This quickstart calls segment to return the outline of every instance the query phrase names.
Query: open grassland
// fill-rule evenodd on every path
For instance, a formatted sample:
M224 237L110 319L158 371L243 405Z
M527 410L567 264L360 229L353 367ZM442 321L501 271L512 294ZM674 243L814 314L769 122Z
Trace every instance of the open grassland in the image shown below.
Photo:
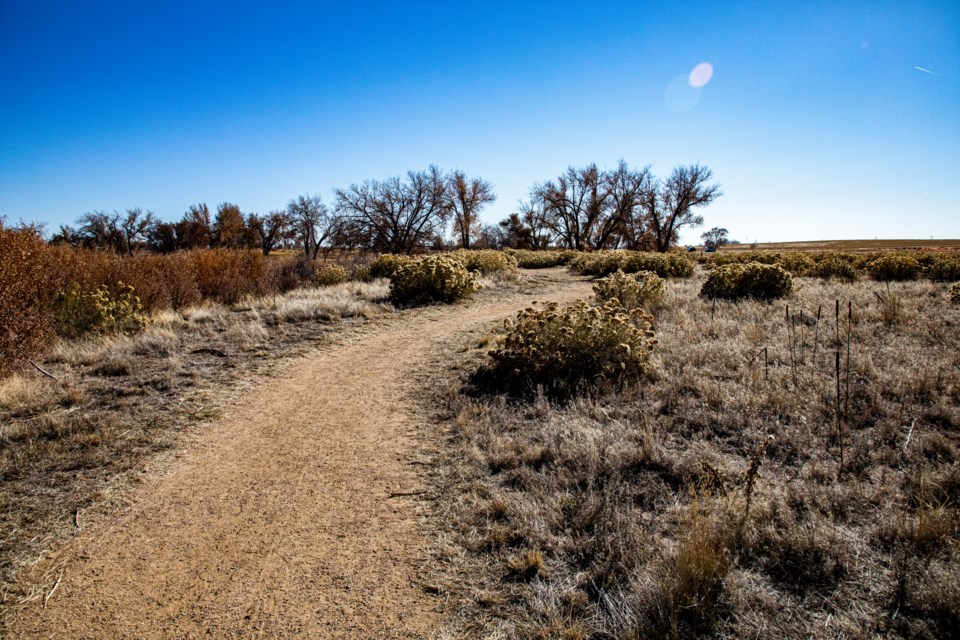
M960 624L960 518L960 308L950 301L949 286L923 281L889 284L795 279L796 292L780 302L711 302L698 296L706 274L702 272L687 280L668 280L668 298L653 320L658 341L647 378L616 392L576 395L560 403L541 397L518 399L477 388L473 372L485 365L498 333L486 336L454 370L461 380L444 392L450 437L437 481L439 508L446 532L437 548L438 583L454 597L451 637L539 638L950 637Z
M955 252L960 251L960 239L922 240L918 239L884 240L875 239L871 240L829 240L773 243L728 244L721 247L718 252L767 251L832 251L860 253L878 251L895 251L918 250L947 251Z

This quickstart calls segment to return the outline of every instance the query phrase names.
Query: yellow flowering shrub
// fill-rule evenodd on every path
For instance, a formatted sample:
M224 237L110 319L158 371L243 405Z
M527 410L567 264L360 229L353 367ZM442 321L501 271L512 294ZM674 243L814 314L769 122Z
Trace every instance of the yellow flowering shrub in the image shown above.
M402 266L391 276L390 299L395 306L412 306L439 302L450 303L467 296L481 288L477 280L477 273L468 271L461 261L449 255L436 255L420 258Z

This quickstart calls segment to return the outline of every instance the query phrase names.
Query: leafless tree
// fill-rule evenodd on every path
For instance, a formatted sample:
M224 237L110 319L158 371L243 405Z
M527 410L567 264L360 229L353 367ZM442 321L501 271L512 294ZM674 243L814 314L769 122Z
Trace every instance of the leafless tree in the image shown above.
M408 172L405 180L395 177L380 181L367 181L360 185L355 184L346 189L336 189L336 209L344 228L367 248L390 253L412 253L414 249L442 234L451 212L446 180L438 167L432 166L425 171Z
M306 258L316 259L321 247L331 239L334 234L336 226L336 218L330 212L319 196L302 195L289 201L287 208L287 213L296 235L304 250L304 254Z
M155 217L153 212L149 211L145 212L140 208L136 207L137 208L127 209L124 215L119 218L119 229L123 238L127 255L132 255L135 246L146 241L148 232L155 223Z
M670 176L665 182L655 181L653 188L648 191L644 199L645 214L649 227L655 238L657 251L664 252L677 242L679 229L685 226L698 226L703 224L703 218L694 212L695 208L706 206L722 195L719 184L707 185L714 175L709 168L696 164L680 166L674 169Z
M175 226L177 244L178 248L186 249L197 248L208 248L214 245L215 238L212 218L208 207L204 202L196 205L191 205L180 221Z
M125 253L125 244L124 237L119 227L121 215L117 212L95 211L83 214L77 221L78 225L77 233L80 245L87 248L108 249L120 253Z
M471 240L480 234L481 228L479 213L485 206L494 202L496 198L491 184L479 178L468 179L463 171L455 171L447 178L447 190L449 198L448 206L452 212L454 236L458 239L461 247L467 249L471 248Z
M283 241L291 237L292 229L291 219L287 211L271 211L267 215L261 216L255 213L249 214L247 218L247 226L250 231L255 243L259 245L264 256L266 256Z
M556 180L533 187L531 202L542 209L544 218L556 241L566 247L578 250L612 248L624 243L631 244L637 232L638 223L642 218L642 195L651 185L650 169L632 170L622 159L615 170L602 171L594 164L579 168L571 167Z

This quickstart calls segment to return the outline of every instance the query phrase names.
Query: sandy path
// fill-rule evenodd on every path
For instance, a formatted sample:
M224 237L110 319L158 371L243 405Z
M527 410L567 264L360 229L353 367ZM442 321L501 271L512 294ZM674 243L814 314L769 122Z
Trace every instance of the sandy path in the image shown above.
M415 399L426 376L451 352L448 345L539 299L565 300L589 294L589 288L562 272L553 270L530 273L532 293L486 292L471 304L414 311L339 346L320 349L247 395L189 450L170 474L149 480L137 494L135 506L110 527L86 529L50 561L63 569L63 578L44 609L38 605L21 611L9 629L12 637L122 638L268 637L375 638L430 638L440 626L439 601L426 593L417 573L430 537L429 525L417 515L417 497L389 497L391 492L417 490L424 467L415 464L420 439L429 435L429 417L419 415Z

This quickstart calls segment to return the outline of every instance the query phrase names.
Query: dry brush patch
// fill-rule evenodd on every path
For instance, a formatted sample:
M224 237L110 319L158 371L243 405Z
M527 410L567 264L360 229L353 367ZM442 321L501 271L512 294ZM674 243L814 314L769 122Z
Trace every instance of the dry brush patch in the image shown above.
M438 484L440 517L446 532L437 550L438 585L451 596L451 633L474 637L609 638L670 637L948 637L960 623L958 536L960 492L960 314L943 285L922 281L888 284L798 279L800 288L782 302L711 302L698 296L705 274L684 281L671 281L667 303L658 317L653 376L625 390L556 404L543 397L524 402L498 395L476 396L455 385L447 396L450 436ZM489 338L458 369L463 380L486 362Z

